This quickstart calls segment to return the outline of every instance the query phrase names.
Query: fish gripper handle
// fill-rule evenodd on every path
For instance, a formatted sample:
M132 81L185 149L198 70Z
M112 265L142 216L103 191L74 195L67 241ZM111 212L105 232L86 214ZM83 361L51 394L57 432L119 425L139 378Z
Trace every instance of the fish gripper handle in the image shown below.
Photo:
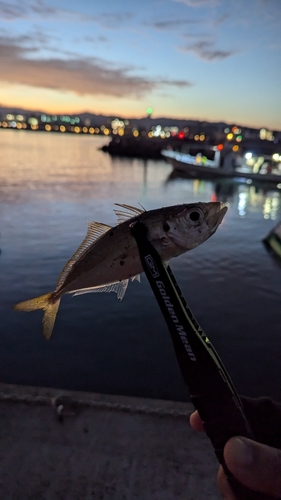
M157 251L147 239L147 228L143 223L136 221L130 228L137 244L142 265L147 278L168 326L181 372L184 380L189 390L193 404L198 411L206 432L214 448L215 453L219 462L223 467L232 489L238 500L271 500L269 496L249 490L237 480L226 467L223 454L224 447L229 438L238 435L254 439L253 433L244 412L243 405L227 372L215 349L193 315L182 293L170 268L163 263Z

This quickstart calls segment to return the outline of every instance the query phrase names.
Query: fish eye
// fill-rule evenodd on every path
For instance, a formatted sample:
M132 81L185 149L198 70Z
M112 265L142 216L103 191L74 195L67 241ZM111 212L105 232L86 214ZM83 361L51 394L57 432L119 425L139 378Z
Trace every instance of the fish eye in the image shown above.
M193 211L189 213L189 217L191 221L195 222L199 220L200 219L200 215L199 211L197 211L193 210Z
M167 232L170 230L170 227L168 223L166 221L163 225L163 229L166 233Z

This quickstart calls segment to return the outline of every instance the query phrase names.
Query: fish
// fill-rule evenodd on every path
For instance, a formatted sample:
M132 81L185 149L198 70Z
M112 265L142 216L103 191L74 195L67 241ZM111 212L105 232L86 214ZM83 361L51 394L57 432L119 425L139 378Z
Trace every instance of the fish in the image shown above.
M46 294L19 303L13 306L14 310L30 312L41 308L44 312L43 319L43 333L46 339L50 339L52 333L61 298L65 294L79 295L92 292L116 292L118 298L122 300L130 280L139 279L139 275L143 271L137 245L130 229L135 222L139 221L146 227L147 237L158 253L163 262L169 262L169 260L197 247L214 234L225 215L227 208L222 202L197 203L176 205L146 211L142 208L116 203L115 212L118 218L117 225L113 227L99 222L89 222L86 236L79 247L66 264L58 277L56 289Z

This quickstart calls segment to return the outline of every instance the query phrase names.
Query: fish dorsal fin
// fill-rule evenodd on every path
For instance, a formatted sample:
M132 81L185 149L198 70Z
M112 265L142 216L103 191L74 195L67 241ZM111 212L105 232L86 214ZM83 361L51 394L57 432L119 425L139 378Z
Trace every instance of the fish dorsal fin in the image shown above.
M122 210L118 209L120 208L114 209L114 211L118 219L118 223L121 223L138 215L142 214L145 210L139 208L124 204L114 203L117 207L121 207Z
M118 299L122 300L125 294L128 284L129 280L127 279L125 280L112 283L102 286L91 287L78 290L74 291L73 297L74 296L90 293L107 292L105 293L112 292L112 291L116 293Z
M64 281L66 277L72 268L73 266L85 251L98 239L109 230L111 229L111 226L102 223L96 222L88 222L87 225L88 227L86 236L76 251L72 256L64 267L59 276L57 283L58 288Z

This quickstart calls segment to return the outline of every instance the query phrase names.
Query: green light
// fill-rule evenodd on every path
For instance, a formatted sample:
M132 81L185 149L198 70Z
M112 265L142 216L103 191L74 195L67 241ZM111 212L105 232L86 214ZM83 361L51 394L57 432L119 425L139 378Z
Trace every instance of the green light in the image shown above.
M151 107L148 107L146 111L148 115L151 115L153 110L152 109Z

